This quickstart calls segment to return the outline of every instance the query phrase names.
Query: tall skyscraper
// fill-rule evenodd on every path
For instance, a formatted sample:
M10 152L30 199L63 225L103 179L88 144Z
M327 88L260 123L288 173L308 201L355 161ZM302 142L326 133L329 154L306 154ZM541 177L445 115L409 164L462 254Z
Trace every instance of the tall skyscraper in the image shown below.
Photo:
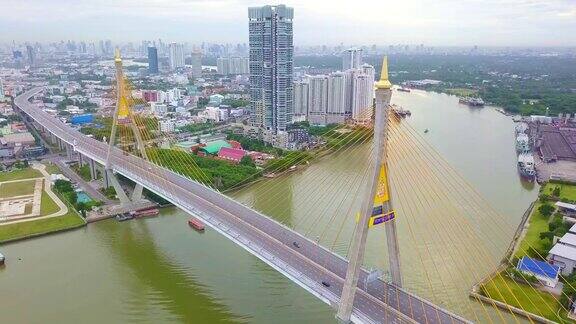
M344 70L353 69L357 69L361 68L362 62L362 50L360 49L356 49L352 48L345 51L344 52L342 58L342 69Z
M192 75L193 77L198 78L202 76L202 52L198 50L194 50L191 55Z
M32 67L36 66L36 56L34 48L30 45L26 45L27 54L30 67Z
M1 78L0 79L0 101L3 101L5 98L5 94L3 86L3 82Z
M148 47L148 70L150 74L155 74L159 73L158 58L158 52L156 47Z
M174 70L178 68L184 67L185 63L184 62L184 48L183 44L173 43L172 42L169 46L169 60L170 70Z
M248 11L249 20L250 72L250 90L252 117L252 124L266 129L276 133L285 131L288 124L292 121L293 109L293 42L293 19L294 13L293 8L282 5L268 6L259 7L250 7Z

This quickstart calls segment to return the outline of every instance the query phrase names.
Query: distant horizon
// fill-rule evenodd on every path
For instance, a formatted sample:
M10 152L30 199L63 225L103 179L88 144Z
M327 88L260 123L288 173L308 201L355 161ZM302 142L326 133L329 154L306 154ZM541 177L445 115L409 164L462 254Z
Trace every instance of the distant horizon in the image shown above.
M109 39L115 42L132 39L136 42L150 38L189 42L245 43L248 39L248 7L282 3L295 9L294 32L295 43L302 47L317 44L320 39L326 44L423 44L436 47L467 47L471 46L496 47L576 47L576 2L569 0L459 0L417 0L400 2L385 0L356 0L353 5L323 0L311 1L297 0L275 1L231 0L175 0L168 2L153 0L54 0L49 2L42 0L4 0L4 7L10 9L0 22L0 29L8 32L0 33L0 42L57 42L61 40Z
M443 45L421 44L416 43L382 44L344 44L338 43L322 44L295 44L294 47L305 48L310 48L326 46L332 48L341 46L345 49L354 48L361 48L365 47L369 48L375 45L379 49L387 48L391 46L397 47L402 46L408 46L412 48L422 45L426 48L445 49L465 49L477 47L479 49L553 49L576 50L576 45L484 45L479 44L469 45ZM83 42L87 44L93 43L98 45L99 41L105 41L110 40L113 45L118 45L125 46L131 43L133 46L140 46L143 41L155 42L159 38L120 41L116 41L105 38L99 39L63 39L51 41L30 40L14 41L16 46L21 46L39 44L43 46L48 45L71 41L77 44ZM164 44L168 45L171 43L175 43L198 47L203 44L212 45L237 45L244 44L248 46L248 42L205 42L187 41L169 40L161 39ZM13 42L0 41L0 47L8 47L13 46Z

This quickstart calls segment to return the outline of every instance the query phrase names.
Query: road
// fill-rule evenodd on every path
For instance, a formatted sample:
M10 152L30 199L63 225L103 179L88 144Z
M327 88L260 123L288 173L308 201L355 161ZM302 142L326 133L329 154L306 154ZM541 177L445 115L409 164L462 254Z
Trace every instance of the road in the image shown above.
M97 190L82 178L64 162L63 163L63 158L59 156L55 156L47 159L52 162L58 166L64 175L74 182L78 184L83 191L90 197L95 200L98 200L104 202L104 204L111 204L115 202L105 196L99 191Z
M111 164L114 171L127 177L162 196L185 211L201 219L207 224L268 264L331 306L336 307L341 293L347 266L347 261L338 255L327 250L289 228L210 188L133 155L124 155L120 149L112 149ZM359 281L354 304L353 321L363 323L468 323L468 321L403 290L381 280L374 282L365 290L363 283L368 271L363 270ZM76 151L100 163L104 163L107 153L107 144L87 137L29 103L30 98L41 92L43 88L34 88L16 98L15 103L20 109L56 136L75 147ZM321 281L329 281L330 287L323 286Z

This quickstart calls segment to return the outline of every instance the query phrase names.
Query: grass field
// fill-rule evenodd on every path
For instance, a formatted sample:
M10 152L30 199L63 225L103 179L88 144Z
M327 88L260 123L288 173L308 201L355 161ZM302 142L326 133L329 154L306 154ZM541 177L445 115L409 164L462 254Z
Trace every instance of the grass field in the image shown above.
M544 217L539 213L538 208L542 205L538 201L534 206L532 213L530 216L528 229L520 244L515 256L519 258L527 254L530 247L537 249L542 247L543 242L540 238L540 233L548 231L548 218Z
M25 179L30 178L34 178L43 177L41 173L38 171L34 169L30 168L25 168L27 169L18 170L10 172L0 172L0 182L15 180Z
M84 220L73 211L71 209L67 214L62 216L42 219L12 224L0 225L0 242L23 238L30 236L48 233L56 231L78 227L85 224Z
M548 195L552 195L552 193L555 187L560 187L560 199L567 199L571 200L576 201L576 185L562 184L552 183L548 182L545 186L542 192Z
M60 210L58 206L48 194L44 191L42 192L41 201L41 210L40 215L43 216L49 215L56 212Z
M482 293L486 296L537 315L542 316L551 320L561 322L556 314L561 308L561 306L554 296L548 293L534 289L528 285L517 283L503 274L501 276L497 276L481 287Z
M35 180L28 181L13 182L3 183L0 184L0 198L16 197L17 196L30 195L34 194Z

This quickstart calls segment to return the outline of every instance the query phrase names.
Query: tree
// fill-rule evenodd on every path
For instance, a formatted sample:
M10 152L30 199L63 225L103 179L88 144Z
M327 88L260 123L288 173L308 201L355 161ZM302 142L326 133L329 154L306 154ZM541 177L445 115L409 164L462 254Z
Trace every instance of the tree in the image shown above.
M66 193L74 190L73 189L71 182L64 180L59 179L55 181L54 186L57 191L61 193Z
M547 203L542 205L538 208L539 213L543 216L548 218L549 217L550 217L555 209L554 207Z
M240 165L252 167L255 167L255 164L251 158L247 155L246 155L241 159L240 164Z
M554 237L554 233L550 232L541 232L539 236L541 240L546 239L550 239L548 240L552 241Z
M556 197L560 197L561 189L559 186L556 186L553 190L553 195Z

